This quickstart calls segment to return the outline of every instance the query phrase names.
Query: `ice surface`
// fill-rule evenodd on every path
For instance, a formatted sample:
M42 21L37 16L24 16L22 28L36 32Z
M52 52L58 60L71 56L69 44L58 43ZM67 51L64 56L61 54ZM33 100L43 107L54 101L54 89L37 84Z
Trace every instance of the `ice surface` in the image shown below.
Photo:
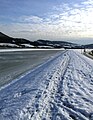
M22 77L17 81L11 84L0 91L0 120L93 120L93 61L77 52L69 50L57 55L45 63L26 75L26 76Z
M0 52L0 88L4 85L10 82L16 78L17 78L21 76L25 74L23 73L28 73L26 72L35 68L35 67L41 64L48 59L58 52L62 51L61 50L57 51L59 50L32 50L28 51L14 51Z

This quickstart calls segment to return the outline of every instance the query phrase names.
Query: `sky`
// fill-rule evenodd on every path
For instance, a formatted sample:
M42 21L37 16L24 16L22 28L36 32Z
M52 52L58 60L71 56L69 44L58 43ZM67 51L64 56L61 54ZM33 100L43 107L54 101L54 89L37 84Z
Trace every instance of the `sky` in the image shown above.
M75 43L84 44L93 43L93 0L0 0L0 31L10 36L14 37L25 38L32 41L40 39L53 40L66 41L70 41Z

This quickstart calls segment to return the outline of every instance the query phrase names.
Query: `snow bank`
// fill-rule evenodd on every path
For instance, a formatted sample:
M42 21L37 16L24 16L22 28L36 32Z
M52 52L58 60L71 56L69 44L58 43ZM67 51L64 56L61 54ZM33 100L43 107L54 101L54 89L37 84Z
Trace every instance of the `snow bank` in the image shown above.
M33 51L42 50L40 51L44 50L48 51L46 50L59 50L57 51L61 50L65 50L63 48L61 49L47 49L49 48L45 49L42 49L38 48L40 49L34 48L27 48L23 49L25 48L19 48L21 49L17 48L18 49L14 48L15 49L12 48L10 49L0 49L0 52L8 52L21 51Z

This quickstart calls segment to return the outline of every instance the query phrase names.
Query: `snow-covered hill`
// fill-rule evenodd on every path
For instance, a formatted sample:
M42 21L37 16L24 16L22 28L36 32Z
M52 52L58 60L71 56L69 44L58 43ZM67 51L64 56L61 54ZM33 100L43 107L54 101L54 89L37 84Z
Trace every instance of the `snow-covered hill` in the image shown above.
M72 51L69 50L58 54L46 62L42 65L31 71L26 75L17 80L6 87L0 90L0 120L93 120L93 61L87 58L79 53Z
M33 41L27 40L23 38L16 38L10 37L1 32L0 33L0 48L51 48L49 49L58 48L82 48L82 45L75 44L70 42L62 41L57 41L45 40L41 40Z

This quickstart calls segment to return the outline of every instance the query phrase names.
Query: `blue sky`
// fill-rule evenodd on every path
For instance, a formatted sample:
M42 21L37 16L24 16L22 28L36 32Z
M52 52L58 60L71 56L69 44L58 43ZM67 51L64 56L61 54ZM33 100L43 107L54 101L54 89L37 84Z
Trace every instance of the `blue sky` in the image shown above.
M92 43L93 39L93 19L92 21L93 15L93 0L48 0L5 0L1 0L0 3L0 31L5 33L11 36L16 37L20 37L28 39L33 41L34 40L41 39L60 40L71 41L83 44L90 43Z

